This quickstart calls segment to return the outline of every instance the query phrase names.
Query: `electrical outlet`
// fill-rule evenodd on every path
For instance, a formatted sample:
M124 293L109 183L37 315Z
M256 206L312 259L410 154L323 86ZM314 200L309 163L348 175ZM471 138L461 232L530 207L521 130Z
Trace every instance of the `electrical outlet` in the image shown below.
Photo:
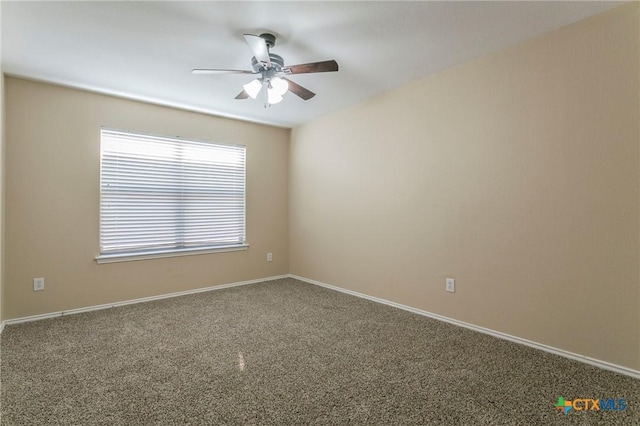
M45 282L43 277L41 278L34 278L33 281L33 291L41 291L45 289Z
M455 293L455 279L451 278L446 278L446 291L448 292Z
M272 253L267 253L267 260L268 262L272 262Z

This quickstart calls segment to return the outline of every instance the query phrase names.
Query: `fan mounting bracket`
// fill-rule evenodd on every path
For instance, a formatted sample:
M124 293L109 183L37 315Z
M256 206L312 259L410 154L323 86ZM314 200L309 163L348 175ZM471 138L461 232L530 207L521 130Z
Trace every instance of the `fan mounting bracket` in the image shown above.
M270 33L263 33L258 36L264 39L266 44L269 49L275 46L276 39L275 35L274 35Z

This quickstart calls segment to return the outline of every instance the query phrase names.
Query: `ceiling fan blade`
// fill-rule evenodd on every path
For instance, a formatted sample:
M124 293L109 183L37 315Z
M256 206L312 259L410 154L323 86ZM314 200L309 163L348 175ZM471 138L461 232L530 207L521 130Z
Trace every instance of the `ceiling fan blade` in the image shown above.
M307 89L288 79L283 77L283 80L287 81L288 85L288 90L304 100L308 100L315 96L316 94Z
M254 71L242 70L220 69L193 69L192 72L194 74L254 74Z
M245 99L249 98L249 94L244 90L243 90L234 98L237 99Z
M251 49L257 61L262 63L266 63L267 67L271 67L271 63L268 48L266 41L262 37L250 34L243 34L245 40Z
M329 72L338 71L339 68L337 62L333 60L302 64L289 66L285 66L282 70L285 74L297 74L308 73Z

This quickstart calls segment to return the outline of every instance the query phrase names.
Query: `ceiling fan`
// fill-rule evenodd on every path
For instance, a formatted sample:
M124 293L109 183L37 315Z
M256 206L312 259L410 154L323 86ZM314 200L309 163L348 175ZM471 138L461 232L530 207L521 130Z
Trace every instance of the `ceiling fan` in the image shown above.
M244 38L254 55L251 60L252 70L212 69L193 69L192 74L248 74L257 75L257 78L244 85L242 90L234 99L256 98L263 88L266 95L265 107L281 102L284 94L288 91L307 101L316 95L312 92L285 77L286 76L296 74L339 71L337 61L332 60L288 66L284 64L283 58L276 54L271 53L270 50L275 44L276 37L268 32L260 35L244 34Z

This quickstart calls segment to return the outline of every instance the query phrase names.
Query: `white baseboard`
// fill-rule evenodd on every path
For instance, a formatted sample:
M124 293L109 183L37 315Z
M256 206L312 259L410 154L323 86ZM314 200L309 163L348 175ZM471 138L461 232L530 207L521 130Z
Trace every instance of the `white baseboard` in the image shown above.
M594 366L638 379L640 379L640 371L567 351L497 331L468 323L426 311L368 295L338 287L314 280L298 276L290 273L289 277L308 283L362 298L394 307L431 318L463 327L499 338L507 340L567 358L585 363Z
M5 325L9 325L40 320L44 319L93 311L139 303L199 293L252 284L290 277L288 275L275 276L245 281L201 288L166 294L141 298L118 302L111 303L61 311L6 320L1 323L0 328L0 333Z
M5 323L6 323L5 321L1 321L0 324L0 334L1 334L5 327Z

